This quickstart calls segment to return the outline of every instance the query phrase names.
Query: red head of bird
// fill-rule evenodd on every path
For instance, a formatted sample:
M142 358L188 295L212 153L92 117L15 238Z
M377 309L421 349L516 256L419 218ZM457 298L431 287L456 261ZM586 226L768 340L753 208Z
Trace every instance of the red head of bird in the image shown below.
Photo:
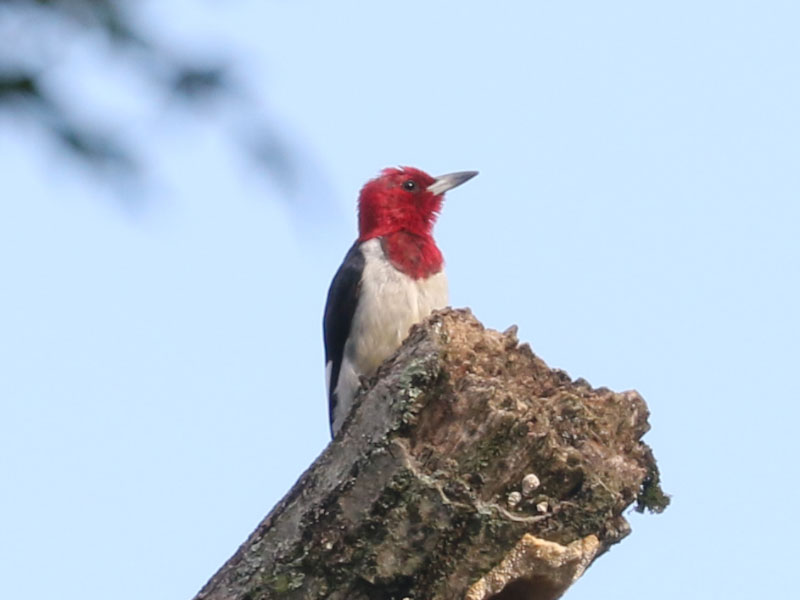
M385 168L379 176L364 184L359 197L359 242L380 237L386 254L394 266L415 279L427 277L441 270L443 263L442 256L432 237L433 226L441 209L444 193L478 174L474 171L460 172L434 177L416 168Z

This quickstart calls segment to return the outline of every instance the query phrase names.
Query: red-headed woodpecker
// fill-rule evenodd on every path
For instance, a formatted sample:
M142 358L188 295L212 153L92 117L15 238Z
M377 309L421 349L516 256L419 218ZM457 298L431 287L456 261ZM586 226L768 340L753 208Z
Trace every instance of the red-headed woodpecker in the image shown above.
M448 305L448 293L442 255L432 236L433 225L441 209L444 193L477 175L475 171L458 172L436 177L414 168L387 168L362 188L358 202L359 236L345 257L330 286L323 322L330 424L332 435L336 435L348 415L360 386L360 378L371 376L380 364L398 348L409 332L410 327L427 317L432 311Z

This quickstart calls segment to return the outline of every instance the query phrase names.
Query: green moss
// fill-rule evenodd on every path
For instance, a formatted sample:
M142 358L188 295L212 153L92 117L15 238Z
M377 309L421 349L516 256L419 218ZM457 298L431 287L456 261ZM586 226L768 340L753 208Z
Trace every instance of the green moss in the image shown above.
M670 503L670 496L664 493L660 486L660 475L655 460L651 457L651 467L641 486L637 499L636 511L642 513L646 509L652 513L660 513L664 511Z
M406 494L415 478L413 474L409 470L405 469L395 475L390 484L386 487L373 505L372 516L381 517L385 516L391 508L397 506Z
M400 376L400 384L407 391L410 398L418 396L423 390L427 389L432 381L438 373L432 372L430 359L426 357L410 360Z
M276 573L264 580L264 585L274 592L279 594L284 593L301 588L303 584L305 577L303 573L296 571L288 571L290 572Z
M464 460L461 471L462 475L483 471L498 457L508 456L512 448L518 445L521 429L519 422L514 419L508 419L507 426L499 429L493 436L478 443L471 456Z
M400 413L400 418L396 421L395 430L401 435L406 435L417 419L417 415L422 409L427 401L425 397L430 398L437 398L443 395L443 390L447 382L447 375L439 369L438 361L431 361L430 357L426 357L412 360L399 376L398 394L393 397L392 401Z

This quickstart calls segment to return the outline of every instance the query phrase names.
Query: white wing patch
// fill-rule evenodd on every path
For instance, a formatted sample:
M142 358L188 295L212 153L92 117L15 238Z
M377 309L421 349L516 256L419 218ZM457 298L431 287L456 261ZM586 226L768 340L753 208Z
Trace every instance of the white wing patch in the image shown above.
M360 388L360 377L358 372L354 368L353 362L350 360L345 352L340 369L336 388L334 392L336 397L336 403L334 409L334 417L332 425L332 430L335 436L352 409L354 400Z

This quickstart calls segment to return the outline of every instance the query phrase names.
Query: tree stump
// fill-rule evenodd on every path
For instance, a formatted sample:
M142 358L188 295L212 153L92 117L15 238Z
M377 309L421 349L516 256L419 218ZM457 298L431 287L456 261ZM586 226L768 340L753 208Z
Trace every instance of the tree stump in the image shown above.
M328 599L367 600L504 600L519 599L546 600L558 598L598 556L631 532L622 512L635 501L639 510L663 511L669 501L659 487L658 471L650 448L640 440L649 427L647 406L637 392L614 393L550 368L524 344L518 344L515 326L503 333L485 329L468 310L445 309L414 328L403 345L365 386L341 432L201 592L195 600Z

